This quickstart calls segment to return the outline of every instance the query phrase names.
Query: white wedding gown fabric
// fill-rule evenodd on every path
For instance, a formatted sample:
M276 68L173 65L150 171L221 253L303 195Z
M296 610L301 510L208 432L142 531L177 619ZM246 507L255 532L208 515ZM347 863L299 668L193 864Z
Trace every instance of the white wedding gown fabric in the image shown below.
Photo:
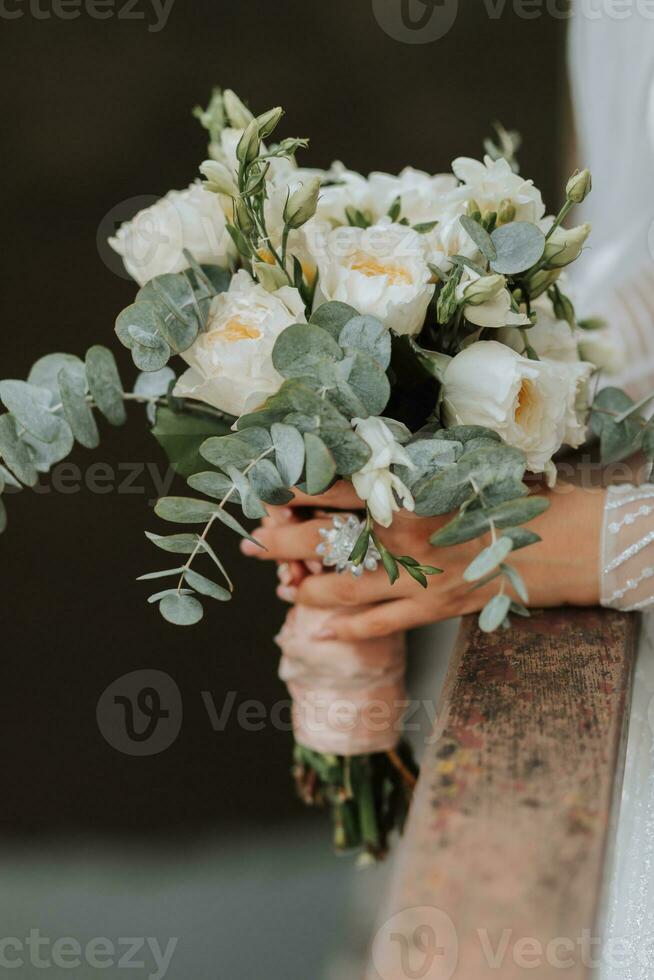
M654 389L654 12L646 4L612 5L603 0L578 0L570 30L569 61L577 137L577 160L592 170L594 190L585 203L585 218L593 223L592 245L580 263L580 278L575 281L575 298L581 315L599 314L607 319L614 336L624 349L626 367L620 378L606 381L624 386L637 400ZM629 728L627 756L616 841L606 892L602 943L595 952L597 980L650 980L654 975L654 485L614 487L608 491L602 540L601 589L603 605L643 611Z

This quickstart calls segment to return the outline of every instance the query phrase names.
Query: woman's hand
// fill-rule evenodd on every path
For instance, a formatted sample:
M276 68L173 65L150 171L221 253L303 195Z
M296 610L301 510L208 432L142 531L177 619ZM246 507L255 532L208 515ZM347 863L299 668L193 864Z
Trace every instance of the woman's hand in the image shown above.
M381 539L393 554L409 555L424 564L435 565L445 571L439 576L432 576L424 590L402 569L399 580L391 586L382 567L357 579L348 574L327 573L302 576L302 562L316 562L315 548L320 541L319 529L329 526L329 517L315 517L299 522L292 510L271 508L271 517L253 535L267 548L266 552L245 540L241 545L242 553L265 560L274 560L289 566L277 593L287 601L323 607L376 605L371 609L345 616L335 613L320 638L354 639L377 636L480 610L498 589L498 579L474 591L462 578L463 571L491 538L477 539L455 547L435 548L429 544L429 537L451 517L422 518L401 510L389 529L375 528ZM561 605L593 605L599 602L599 560L604 491L559 483L555 489L547 493L551 506L528 526L544 540L511 554L508 560L521 573L529 593L529 606L538 607ZM361 502L349 483L341 482L319 498L298 494L290 507L337 509L352 511L361 510Z

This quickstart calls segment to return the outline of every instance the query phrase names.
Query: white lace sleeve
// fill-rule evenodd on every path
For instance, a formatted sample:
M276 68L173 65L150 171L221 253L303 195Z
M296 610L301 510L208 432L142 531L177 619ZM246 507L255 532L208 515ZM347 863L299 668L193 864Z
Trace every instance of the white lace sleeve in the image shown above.
M644 484L638 487L627 484L608 488L605 506L602 536L601 604L624 610L639 610L654 604L654 484Z

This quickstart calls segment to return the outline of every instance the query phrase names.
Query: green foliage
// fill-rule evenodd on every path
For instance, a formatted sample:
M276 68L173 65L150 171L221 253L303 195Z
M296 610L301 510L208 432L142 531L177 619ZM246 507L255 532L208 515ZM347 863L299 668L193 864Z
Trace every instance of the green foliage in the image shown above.
M542 257L545 247L545 236L536 225L525 221L515 221L501 226L493 231L491 238L496 254L490 261L491 268L494 272L506 275L515 275L525 271L535 265Z
M639 409L651 400L652 396L637 404L622 390L608 386L598 393L592 407L590 421L591 429L600 439L601 462L606 464L622 460L642 449L650 459L654 459L654 443L652 436L651 424L647 423Z

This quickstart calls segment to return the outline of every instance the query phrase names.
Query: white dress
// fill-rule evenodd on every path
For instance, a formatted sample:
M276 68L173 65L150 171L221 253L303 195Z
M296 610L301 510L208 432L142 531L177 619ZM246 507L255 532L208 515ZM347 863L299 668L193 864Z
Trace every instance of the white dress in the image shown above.
M593 223L592 246L578 264L581 278L575 282L577 306L582 314L597 313L607 318L615 337L623 345L626 362L624 373L613 382L625 387L635 399L654 391L654 20L634 2L624 20L608 16L606 0L579 0L570 32L570 74L578 140L577 159L592 170L594 189L585 205L585 218ZM612 487L608 492L603 532L601 571L602 604L624 609L639 609L643 614L629 727L627 758L615 849L607 885L602 943L596 954L598 980L650 980L654 975L654 485Z

